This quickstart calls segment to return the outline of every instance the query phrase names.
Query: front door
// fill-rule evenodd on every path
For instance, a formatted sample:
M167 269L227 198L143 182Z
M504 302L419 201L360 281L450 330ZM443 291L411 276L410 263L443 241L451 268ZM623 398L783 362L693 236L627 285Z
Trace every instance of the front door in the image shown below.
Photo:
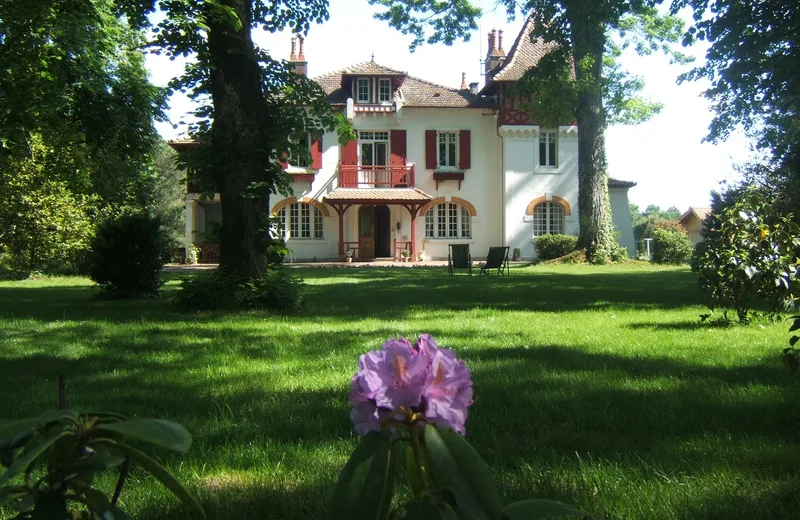
M374 210L375 206L361 206L359 209L359 260L375 258L375 235L374 231L375 225Z
M384 205L375 206L374 222L375 252L375 256L385 258L392 257L391 246L391 232L390 211L388 206Z

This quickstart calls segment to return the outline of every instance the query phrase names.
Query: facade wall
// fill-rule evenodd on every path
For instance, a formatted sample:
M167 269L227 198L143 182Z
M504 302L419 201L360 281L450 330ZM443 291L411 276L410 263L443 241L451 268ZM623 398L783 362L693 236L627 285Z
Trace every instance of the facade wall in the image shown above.
M566 200L570 207L570 215L566 216L564 234L578 234L577 200L578 190L577 173L578 163L577 159L578 147L576 127L559 127L558 132L558 143L557 147L558 159L556 168L544 167L539 166L539 140L540 130L538 126L501 126L500 131L503 140L504 160L504 199L496 202L498 209L505 212L505 243L512 249L519 248L523 259L534 259L536 255L533 245L533 219L526 214L529 204L535 199L542 197L549 202L556 196Z
M703 226L703 222L692 213L690 213L687 217L682 220L681 223L684 227L693 245L695 245L703 240L701 233Z
M635 241L633 233L632 222L630 212L627 188L609 188L609 195L612 214L612 222L616 231L619 232L619 244L627 249L629 257L636 257L637 253Z
M415 186L435 199L450 202L453 198L462 199L474 206L476 216L471 219L471 239L425 239L425 216L421 212L416 219L416 249L432 259L447 259L449 243L469 243L473 258L484 258L490 246L502 244L502 205L501 142L497 135L496 116L482 109L440 109L403 107L400 118L393 114L356 114L353 123L356 130L390 131L406 130L406 163L415 165ZM467 169L460 187L458 181L443 181L437 186L432 170L425 168L425 130L452 131L469 130L471 139L471 167ZM292 183L294 196L300 201L306 198L321 201L325 195L338 187L338 167L340 156L340 147L335 133L326 133L322 140L322 169L316 173L313 182L304 181ZM333 208L329 206L330 217L324 217L324 240L289 240L288 246L294 253L297 260L334 259L338 258L338 216ZM391 241L411 241L411 218L408 210L400 205L390 206ZM358 206L353 206L346 211L343 222L344 242L356 242L358 238ZM270 201L273 208L285 198L275 195ZM301 171L290 166L288 172ZM400 232L395 225L400 222Z

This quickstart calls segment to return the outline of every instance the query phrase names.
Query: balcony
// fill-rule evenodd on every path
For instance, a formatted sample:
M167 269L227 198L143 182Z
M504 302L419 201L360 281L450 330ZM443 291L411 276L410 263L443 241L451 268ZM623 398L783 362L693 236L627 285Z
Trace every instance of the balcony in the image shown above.
M382 166L368 166L346 165L340 164L339 169L339 185L343 188L409 188L414 187L414 165Z

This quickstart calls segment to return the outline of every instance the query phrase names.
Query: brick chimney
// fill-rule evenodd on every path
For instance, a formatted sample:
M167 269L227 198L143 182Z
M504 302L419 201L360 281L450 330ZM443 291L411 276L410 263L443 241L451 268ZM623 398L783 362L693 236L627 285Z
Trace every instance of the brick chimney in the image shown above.
M505 52L502 47L503 35L503 31L499 29L499 42L498 39L498 30L493 29L488 35L489 44L485 64L485 78L487 85L492 76L492 71L496 70L504 62L505 56Z
M304 39L301 37L291 37L291 54L289 60L293 72L302 75L307 76L307 69L308 63L305 58L304 53ZM296 47L299 42L299 49Z
M460 88L462 90L467 90L468 88L466 81L466 72L462 72L462 80Z

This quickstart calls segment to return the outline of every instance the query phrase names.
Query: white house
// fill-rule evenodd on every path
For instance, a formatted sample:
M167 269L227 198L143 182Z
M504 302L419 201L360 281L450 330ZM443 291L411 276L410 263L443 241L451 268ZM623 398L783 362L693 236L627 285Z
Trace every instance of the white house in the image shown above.
M448 257L448 243L469 243L473 258L484 258L490 246L502 245L520 249L522 259L535 259L534 238L546 233L578 233L578 127L573 125L542 129L518 108L518 100L508 94L508 89L549 50L543 43L529 40L533 22L529 20L506 55L500 30L489 33L485 86L479 91L476 83L456 89L441 86L368 60L316 78L327 94L329 103L343 111L358 133L358 139L341 146L333 132L310 138L311 165L288 165L294 197L271 199L271 212L283 218L289 246L297 260L340 260L350 250L357 259L396 258L404 248L437 260ZM219 199L204 202L190 189L186 197L186 243L198 243L211 221L221 221ZM621 242L633 256L635 251L626 191L635 183L612 180L609 184L614 224L621 232ZM293 43L291 60L297 72L305 73L307 67L301 42L298 54ZM210 244L200 258L214 261L214 249Z

